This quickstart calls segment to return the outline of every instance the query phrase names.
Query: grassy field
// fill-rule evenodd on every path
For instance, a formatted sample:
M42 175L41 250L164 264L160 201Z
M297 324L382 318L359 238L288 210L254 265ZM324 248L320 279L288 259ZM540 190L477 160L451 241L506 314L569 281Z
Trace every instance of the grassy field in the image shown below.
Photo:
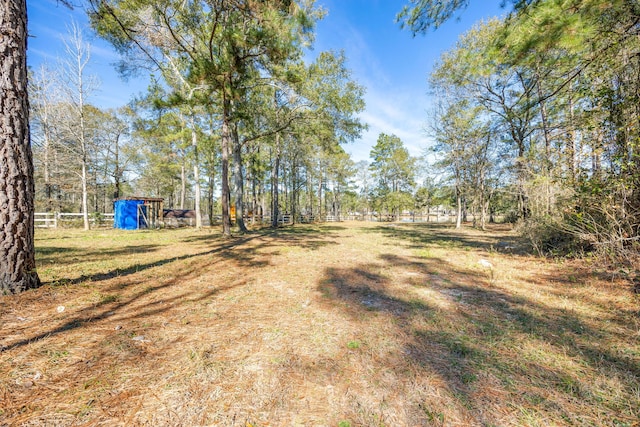
M38 270L45 287L16 296L0 296L0 425L49 426L83 425L95 426L441 426L637 426L640 415L640 301L627 284L601 274L588 261L553 261L530 256L507 227L495 228L485 233L469 229L458 231L439 225L341 223L257 231L226 241L214 230L115 231L36 231Z

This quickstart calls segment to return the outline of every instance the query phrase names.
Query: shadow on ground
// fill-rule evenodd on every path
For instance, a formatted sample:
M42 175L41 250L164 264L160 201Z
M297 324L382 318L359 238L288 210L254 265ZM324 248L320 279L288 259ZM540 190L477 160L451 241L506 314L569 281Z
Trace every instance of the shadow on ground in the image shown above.
M533 419L547 420L550 424L581 423L583 419L605 420L612 425L631 425L629 421L640 418L640 400L628 400L640 386L640 357L629 330L620 327L604 329L586 312L539 302L534 297L540 285L530 281L528 291L515 295L504 288L494 286L484 272L455 265L442 258L408 258L389 253L380 256L381 263L370 263L348 268L327 268L318 288L329 308L342 310L364 325L380 316L388 317L388 323L400 339L403 364L399 365L391 360L381 360L371 371L384 371L396 365L395 374L408 382L415 371L442 379L449 394L470 414L476 425L493 425L501 421L484 408L507 407L530 411ZM366 230L371 233L382 233L408 246L454 244L485 250L504 236L489 236L480 243L461 235L457 236L436 227L382 227ZM436 408L429 408L418 421L430 424L441 415ZM612 312L614 322L621 326L628 317ZM399 291L398 284L403 280L410 283L411 292ZM414 272L410 279L399 279L398 271ZM631 344L628 350L618 347L625 342ZM392 271L380 274L382 266Z
M435 246L447 248L465 247L471 249L481 249L487 251L494 251L518 255L527 255L531 253L531 249L522 238L515 236L507 226L501 225L490 227L485 233L474 229L471 235L468 228L458 230L449 224L423 223L406 223L398 224L394 223L365 229L366 232L383 235L399 242L406 247L418 249L430 246Z
M107 281L117 278L117 283L104 288L97 288L104 294L102 300L81 310L62 324L48 329L40 333L16 341L1 343L0 352L11 350L45 338L76 329L111 316L120 315L124 309L137 303L143 299L152 299L153 295L162 295L164 291L186 280L196 279L219 264L225 263L227 269L232 268L238 271L259 269L268 267L272 256L277 255L280 247L295 246L310 250L316 250L327 245L336 244L335 236L324 227L282 227L274 230L266 229L249 233L230 239L224 239L213 234L187 238L182 241L206 243L209 248L198 252L167 257L144 263L133 262L130 266L72 278L59 278L43 285L58 286L70 286ZM120 257L128 257L134 260L137 254L154 252L160 250L162 245L130 245L117 249L85 249L70 247L46 247L37 249L37 263L79 264L88 260L97 261ZM194 301L205 300L222 291L244 285L246 281L241 274L227 284L202 292L184 292L170 298L158 298L163 304L151 303L146 308L127 318L143 318L168 310L188 299ZM176 264L170 278L153 279L136 276L162 266ZM121 292L129 288L136 289L133 294L121 298ZM145 283L150 283L145 288L137 288Z

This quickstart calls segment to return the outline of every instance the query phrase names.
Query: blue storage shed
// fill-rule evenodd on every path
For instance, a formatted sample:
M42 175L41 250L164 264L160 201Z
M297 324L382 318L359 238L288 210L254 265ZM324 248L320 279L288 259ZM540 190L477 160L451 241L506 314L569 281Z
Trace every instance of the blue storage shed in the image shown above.
M114 201L114 228L129 230L145 228L154 228L159 227L162 221L163 209L163 198L130 197L118 199Z

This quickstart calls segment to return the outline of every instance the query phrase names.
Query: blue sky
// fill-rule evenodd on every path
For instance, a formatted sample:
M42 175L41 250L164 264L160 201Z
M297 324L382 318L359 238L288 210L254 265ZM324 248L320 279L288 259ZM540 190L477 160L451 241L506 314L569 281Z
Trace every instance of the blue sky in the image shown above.
M412 155L420 155L429 144L429 139L424 130L431 101L428 95L427 77L441 53L453 47L459 35L470 29L477 20L505 14L498 1L472 0L469 8L459 13L459 18L451 20L437 30L426 35L414 37L395 22L395 17L407 0L317 0L317 4L327 10L328 14L317 26L316 42L311 57L324 50L344 50L354 79L366 88L366 109L359 117L370 126L360 139L345 147L355 161L369 160L369 153L380 133L394 134L401 138ZM89 101L104 108L116 107L126 104L132 96L146 89L146 81L140 78L124 82L117 74L112 64L117 61L118 56L108 44L92 35L82 10L71 11L53 0L27 0L29 23L28 62L34 68L44 61L53 67L64 51L62 40L72 19L85 28L87 40L92 44L92 57L88 72L97 76L101 84Z

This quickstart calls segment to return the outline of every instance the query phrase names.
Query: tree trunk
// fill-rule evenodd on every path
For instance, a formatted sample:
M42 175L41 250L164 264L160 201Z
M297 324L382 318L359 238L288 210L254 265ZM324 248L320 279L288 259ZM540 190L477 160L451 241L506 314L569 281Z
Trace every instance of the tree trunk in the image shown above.
M223 109L221 135L221 195L222 217L222 231L223 237L227 238L231 237L231 225L229 204L230 202L229 176L229 151L231 139L230 128L230 108L229 101L225 99L223 102Z
M244 233L248 231L244 223L243 216L244 207L243 203L244 183L242 171L242 145L240 142L236 127L234 126L232 131L233 139L233 169L232 167L235 210L235 215L236 223L241 233Z
M456 229L461 228L462 212L462 200L460 192L457 186L456 189L456 201L457 205L456 224Z
M317 213L318 221L323 221L322 217L323 213L322 204L322 195L324 175L322 171L322 169L320 169L320 173L318 185L318 206ZM322 164L320 164L320 167L322 167Z
M252 204L252 217L251 221L252 225L256 225L256 219L258 212L258 207L257 184L257 178L254 173L251 178L251 182Z
M480 181L481 188L480 192L481 196L480 201L480 208L481 212L480 225L481 228L484 232L486 229L486 193L484 176L482 174L481 176L481 183Z
M47 125L44 130L44 148L43 175L44 180L45 194L46 203L45 208L46 212L52 212L52 188L50 174L50 155L51 139L49 135L48 122L48 117L47 119Z
M0 175L0 294L15 293L40 286L40 281L36 271L34 240L34 188L33 167L29 129L29 110L27 92L26 48L27 30L26 0L0 0L0 56L3 60L0 64L0 88L3 98L0 104L0 158L2 162Z
M468 207L466 195L462 200L462 221L466 223L467 221L468 223Z
M569 173L569 177L571 185L575 184L577 175L577 145L575 131L574 106L573 92L570 85L569 90L569 122L566 136L567 140L567 166Z
M271 222L272 222L271 226L274 228L278 228L279 204L279 190L278 186L280 162L279 143L280 134L276 134L276 152L275 156L273 169L272 174L272 197Z
M214 180L213 171L210 170L208 178L208 189L207 202L208 206L207 210L209 218L209 225L211 226L213 223L214 207L214 203L213 194L215 189L215 185Z
M296 224L297 206L298 202L297 198L298 192L296 178L298 173L297 166L297 162L294 156L292 160L290 176L291 183L291 187L290 210L289 210L291 217L293 226Z
M540 77L536 69L536 84L540 107L541 123L545 145L545 151L544 149L545 156L543 160L545 177L545 214L550 215L551 213L551 187L549 182L551 178L551 169L552 165L551 154L551 140L548 122L546 103L543 99L543 94Z
M185 209L186 186L186 174L184 162L184 158L182 163L181 166L181 188L180 205L180 209L183 210Z
M121 176L122 174L119 161L119 136L117 136L115 141L114 152L114 175L113 173L114 181L114 188L113 199L117 199L120 197L121 187Z
M81 174L82 196L81 207L83 218L84 229L85 231L89 230L88 205L88 188L87 167L87 163L86 159L83 159L82 164Z
M195 129L195 124L192 118L191 124L192 128L191 129L192 145L194 156L194 164L193 168L194 176L194 192L195 206L194 206L196 218L196 229L202 229L202 218L200 202L201 202L201 192L199 170L199 159L197 145L197 135Z

